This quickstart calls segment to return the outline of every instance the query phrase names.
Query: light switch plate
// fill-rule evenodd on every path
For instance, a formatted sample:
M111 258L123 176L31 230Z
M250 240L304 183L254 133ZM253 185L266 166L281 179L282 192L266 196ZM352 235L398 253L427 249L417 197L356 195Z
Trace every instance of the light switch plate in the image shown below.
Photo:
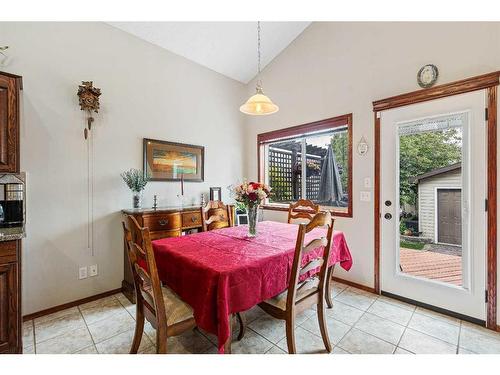
M79 280L84 279L88 277L87 271L87 267L80 267L79 270Z
M360 194L360 201L366 202L370 202L371 200L371 192L369 191L361 191Z
M371 178L369 177L365 177L364 180L364 188L371 188Z

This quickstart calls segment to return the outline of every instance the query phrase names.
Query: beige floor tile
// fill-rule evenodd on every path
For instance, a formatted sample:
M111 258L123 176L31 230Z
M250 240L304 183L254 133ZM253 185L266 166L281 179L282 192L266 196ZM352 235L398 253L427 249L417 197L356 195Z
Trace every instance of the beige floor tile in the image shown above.
M103 299L95 301L79 306L81 312L87 324L91 324L96 322L110 317L124 310L124 308L118 300L114 296L110 296Z
M22 337L23 344L23 348L26 348L34 345L34 324L33 320L28 320L30 321L23 322L23 339Z
M337 346L353 354L391 354L394 352L395 346L387 342L361 331L354 328L347 333Z
M351 326L350 326L327 315L326 314L326 318L327 324L329 337L332 345L336 345L349 330L350 330ZM321 333L319 323L317 316L312 316L305 322L301 326L301 327L318 336L321 337Z
M169 354L200 354L206 352L210 348L214 346L209 340L200 333L192 330L186 332L179 336L174 337L170 337L167 342L167 350Z
M73 307L63 310L59 311L46 315L39 317L34 319L34 325L36 326L48 321L56 319L61 318L68 315L72 315L78 312L78 308L77 307Z
M97 351L101 354L125 354L129 353L131 346L134 334L134 330L129 330L131 331L124 332L112 337L97 344L96 345ZM139 349L140 351L144 350L153 345L150 339L145 335L143 335Z
M254 306L254 307L248 310L243 312L243 314L246 320L247 324L248 324L257 319L265 315L267 315L260 307L256 306Z
M272 346L265 354L288 354L280 348L276 346Z
M406 326L410 320L413 312L409 310L396 305L390 304L381 300L378 300L373 303L373 305L366 311L372 314L376 315L382 318L387 319L395 323Z
M135 328L135 321L124 309L118 313L108 318L100 320L92 324L88 324L88 328L92 336L94 342L98 343L118 334Z
M448 323L453 324L459 326L460 324L460 319L459 319L430 310L421 307L417 307L415 311L417 313L431 317L438 319L444 320Z
M314 334L308 331L301 327L297 327L295 330L295 340L297 353L302 354L312 354L327 353L326 349L323 342L321 338ZM288 353L288 350L286 338L284 338L278 343L278 347L279 347Z
M156 349L157 348L153 345L154 346L150 346L144 349L139 350L138 353L139 354L157 354Z
M51 320L39 322L35 320L35 340L37 344L52 338L77 329L80 328L87 328L81 314L78 310L73 310L70 314L64 315Z
M337 282L333 281L331 287L331 292L332 298L333 298L343 291L348 288L348 286L344 284Z
M461 347L459 347L458 350L458 354L478 354L476 353L471 351L463 348Z
M250 329L247 329L245 336L241 341L232 341L232 353L239 354L263 354L267 352L273 345L272 343Z
M118 293L113 296L122 304L122 306L126 308L132 306L136 307L135 306L135 304L134 304L128 300L128 298L122 293Z
M36 344L36 354L69 354L74 353L93 344L92 339L86 327L82 327L65 333L61 335Z
M411 352L406 350L399 347L398 346L394 352L394 354L404 354L402 355L415 354Z
M398 346L404 349L412 352L418 354L455 354L457 350L457 346L443 341L435 338L414 330L407 328L402 337L400 342Z
M413 312L416 308L416 306L402 301L385 296L381 295L378 299L380 301L393 305L409 310Z
M354 289L348 288L338 295L333 299L343 303L359 309L365 311L369 308L376 299L375 295L367 293L359 293L354 291Z
M393 322L369 313L365 313L358 321L354 326L356 328L360 330L370 334L390 343L396 345L399 341L405 329L405 327Z
M479 327L475 327L473 328L463 324L460 334L459 346L464 349L481 354L500 354L500 333L495 332Z
M334 299L333 303L333 307L330 309L326 309L327 315L333 318L349 325L353 324L363 315L363 311L340 302Z
M75 353L76 354L98 354L97 350L94 345L91 345Z
M335 346L333 349L331 354L337 355L341 355L352 354L343 349L338 346Z
M433 317L428 316L417 313L415 313L409 323L408 327L452 344L457 345L459 336L460 328L459 326L449 323L445 320L441 319L437 319Z
M32 346L24 347L23 348L23 354L35 354L35 348L33 344Z
M251 322L248 326L250 328L270 341L275 344L276 344L286 336L285 327L285 321L276 319L267 314Z

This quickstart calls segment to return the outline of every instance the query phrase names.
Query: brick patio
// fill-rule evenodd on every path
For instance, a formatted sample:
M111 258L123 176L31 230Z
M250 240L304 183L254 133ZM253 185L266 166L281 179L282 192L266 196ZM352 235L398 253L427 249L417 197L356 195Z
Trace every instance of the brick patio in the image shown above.
M428 251L415 250L403 248L400 248L400 264L403 272L412 275L440 281L450 283L458 286L462 284L462 270L461 257L459 256L444 254Z

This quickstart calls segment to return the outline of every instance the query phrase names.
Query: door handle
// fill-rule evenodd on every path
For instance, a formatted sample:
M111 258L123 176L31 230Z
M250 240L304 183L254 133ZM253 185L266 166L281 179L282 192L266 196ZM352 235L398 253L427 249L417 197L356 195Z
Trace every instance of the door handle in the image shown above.
M388 220L392 219L392 215L390 213L386 213L384 216L384 218Z
M159 220L159 222L158 222L160 226L166 226L164 225L168 224L168 219L162 219L164 220Z

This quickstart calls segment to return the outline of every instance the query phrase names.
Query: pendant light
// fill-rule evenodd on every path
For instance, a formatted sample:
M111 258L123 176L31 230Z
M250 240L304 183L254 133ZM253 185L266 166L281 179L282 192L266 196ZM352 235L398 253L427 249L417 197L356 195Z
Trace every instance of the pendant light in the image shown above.
M262 81L258 80L256 88L256 93L252 96L240 107L240 111L246 114L251 115L268 115L277 112L280 108L275 104L274 104L268 96L264 95L261 82ZM261 70L261 35L260 20L257 24L258 43L257 47L258 57L258 77L260 76Z

